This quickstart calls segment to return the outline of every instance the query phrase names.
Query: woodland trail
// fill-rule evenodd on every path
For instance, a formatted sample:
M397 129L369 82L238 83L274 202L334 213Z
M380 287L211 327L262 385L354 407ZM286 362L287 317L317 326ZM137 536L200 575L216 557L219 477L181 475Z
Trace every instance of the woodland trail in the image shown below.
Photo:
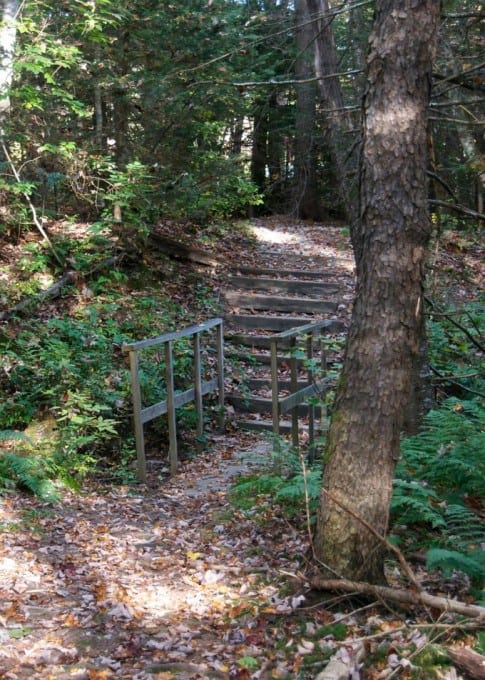
M161 475L162 461L152 450L148 485L117 485L92 481L78 493L66 492L60 502L52 505L15 492L0 499L0 677L9 680L58 680L153 679L291 680L351 678L365 680L406 676L413 653L429 644L434 635L441 639L443 628L434 629L429 617L410 619L410 612L382 607L379 601L357 604L346 595L333 597L312 594L304 575L311 552L305 516L289 520L270 493L261 495L255 508L243 511L230 502L230 483L241 473L266 467L270 458L270 447L264 434L239 429L235 412L229 414L226 434L209 436L207 452L181 464L176 476ZM326 278L338 284L339 294L336 317L347 325L353 293L353 262L346 233L339 227L300 224L274 218L253 221L257 247L231 253L228 275L237 267L288 269L325 270ZM460 679L453 666L439 676L444 680ZM441 615L438 626L455 625L454 618ZM391 584L400 585L398 572L389 575ZM240 312L229 303L228 314ZM362 669L362 656L371 657ZM429 577L418 567L418 576Z
M0 677L12 679L41 678L67 679L126 678L296 678L308 649L304 647L305 630L334 619L330 612L315 610L302 628L302 614L294 615L302 601L302 584L287 575L299 571L308 546L305 530L298 530L263 503L257 516L239 511L229 504L227 493L231 478L269 458L269 446L260 434L241 431L230 426L228 434L211 438L208 452L182 465L176 477L162 480L153 474L148 487L125 487L94 484L79 494L67 492L61 504L49 505L19 494L5 497L0 504ZM351 256L346 237L334 228L256 221L255 233L259 241L255 253L238 253L239 262L284 268L291 250L292 266L314 270L324 263L331 275L344 277L351 300Z

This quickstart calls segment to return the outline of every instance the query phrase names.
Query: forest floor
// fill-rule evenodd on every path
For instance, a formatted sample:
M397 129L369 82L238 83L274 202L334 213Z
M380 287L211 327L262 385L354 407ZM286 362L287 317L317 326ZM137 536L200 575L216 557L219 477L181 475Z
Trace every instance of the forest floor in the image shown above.
M265 497L254 511L242 511L231 503L230 484L240 473L260 468L271 452L266 438L229 427L227 434L211 436L207 452L182 464L176 476L164 479L155 465L146 486L109 484L92 481L79 493L65 492L60 503L48 504L22 494L9 494L0 501L0 677L10 680L29 678L92 680L108 678L220 678L225 679L316 678L332 657L334 669L326 680L341 678L437 677L450 679L464 677L446 663L431 675L411 670L417 652L433 648L433 642L456 628L452 615L438 616L434 623L418 608L411 612L373 602L312 593L305 575L311 549L304 515L291 522L271 498ZM328 266L349 292L342 313L350 311L352 259L346 231L333 226L293 224L274 219L257 222L256 235L264 240L263 250L278 262L285 262L285 248L304 257L328 257ZM235 242L223 245L231 261L258 262L258 249L237 251ZM472 280L480 273L478 260L463 264ZM441 257L464 260L464 254L456 244ZM470 287L455 281L455 295L470 296ZM397 585L401 578L393 566L388 577Z

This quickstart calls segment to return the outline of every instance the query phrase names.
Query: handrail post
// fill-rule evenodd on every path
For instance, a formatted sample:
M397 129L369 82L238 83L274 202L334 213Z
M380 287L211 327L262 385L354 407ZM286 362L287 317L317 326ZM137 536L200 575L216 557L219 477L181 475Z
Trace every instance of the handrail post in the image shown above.
M218 385L219 401L219 427L222 433L225 428L225 414L224 410L225 392L224 373L225 369L224 360L224 343L223 322L222 321L217 325L216 330L217 358Z
M193 337L194 367L194 385L195 405L197 417L197 450L200 451L201 447L204 428L203 407L201 379L201 358L200 353L201 349L200 344L200 333L195 333Z
M167 412L169 432L169 452L170 472L172 475L176 473L178 461L176 425L176 415L174 403L174 384L173 371L172 348L172 341L167 341L165 345L166 376L167 390Z
M279 398L278 375L278 359L277 338L271 338L271 374L272 396L272 411L273 433L277 438L279 435Z
M140 481L146 483L147 479L143 424L141 414L142 409L141 392L138 376L138 355L137 351L133 349L129 349L129 356L131 377L132 389L133 415L135 434L137 458L137 474Z
M315 455L315 405L310 397L309 404L309 425L308 423L309 431L309 462L313 462ZM313 352L314 334L312 332L307 335L306 341L307 359L307 366L308 386L314 383L313 361Z
M297 360L296 354L297 346L296 337L292 337L290 343L290 388L292 393L296 393L298 390L298 383ZM292 424L292 443L296 450L299 448L299 434L298 411L298 404L291 410Z

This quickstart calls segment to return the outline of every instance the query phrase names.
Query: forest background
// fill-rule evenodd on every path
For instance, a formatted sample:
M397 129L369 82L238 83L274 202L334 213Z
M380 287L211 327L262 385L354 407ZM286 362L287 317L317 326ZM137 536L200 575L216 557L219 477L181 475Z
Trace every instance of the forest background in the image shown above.
M0 430L4 448L0 462L0 488L7 492L20 485L48 498L61 482L76 487L86 476L101 472L124 482L131 477L134 452L131 430L129 377L120 349L122 343L174 329L218 314L214 280L193 272L174 283L177 270L172 260L153 249L149 236L160 223L178 239L214 249L221 239L237 236L242 216L284 214L298 219L343 221L349 217L335 159L352 159L358 149L367 47L374 11L374 2L318 4L332 31L334 52L328 54L328 82L338 82L342 99L338 111L325 97L314 74L315 21L305 2L197 0L182 3L89 1L62 3L2 1L0 86L0 238L2 242L0 281L2 366L0 370ZM428 565L465 571L475 586L483 577L482 553L478 550L483 482L483 379L481 375L483 304L477 294L461 299L452 289L429 286L430 352L438 400L422 434L402 446L408 452L395 483L394 511L397 524L415 527L409 549L433 540ZM429 113L428 172L435 252L446 245L463 253L477 248L483 211L484 168L483 105L483 16L478 2L443 2ZM147 365L142 386L147 399L154 398L163 386ZM180 374L190 370L183 355L178 358ZM355 180L350 162L348 185ZM335 138L335 113L341 123ZM436 542L437 528L445 537Z

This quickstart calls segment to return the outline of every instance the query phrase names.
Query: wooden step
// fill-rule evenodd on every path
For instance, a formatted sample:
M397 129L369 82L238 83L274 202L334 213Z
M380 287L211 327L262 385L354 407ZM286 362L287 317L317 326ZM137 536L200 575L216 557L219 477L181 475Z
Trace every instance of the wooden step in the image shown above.
M256 278L244 276L233 276L229 278L229 282L232 287L247 290L257 290L293 294L315 295L334 294L339 292L340 288L336 283L294 280L288 280L277 278Z
M226 397L226 401L232 405L237 412L245 414L250 413L268 414L272 413L272 400L268 398L233 394L228 394ZM307 416L309 411L309 404L303 403L298 405L298 412L299 416ZM321 406L315 406L315 416L320 418L321 412Z
M264 419L243 419L236 422L238 427L242 429L261 432L262 431L266 431L273 432L273 425L272 421ZM279 422L279 431L281 435L290 434L292 430L292 425L291 421L284 420ZM299 425L299 432L307 432L309 428L305 425ZM320 432L319 422L315 422L315 432Z
M227 331L225 334L225 340L235 345L239 345L244 346L263 349L269 349L271 345L271 334L265 335L245 333L243 332L233 332ZM346 329L344 322L339 319L329 319L322 330L322 334L335 334L344 333ZM281 339L278 343L278 347L289 347L290 343L289 339ZM276 318L285 318L283 317L273 317ZM252 318L257 318L253 316Z
M230 305L241 308L281 312L295 312L315 314L316 313L335 313L337 309L338 303L334 301L296 297L285 298L271 295L251 294L241 293L234 291L225 292L225 298Z
M272 277L286 277L298 279L320 279L325 278L330 275L323 269L320 271L312 271L304 270L265 268L245 266L237 267L237 270L240 274L255 277L263 276Z
M315 320L310 317L284 316L257 315L245 314L233 314L225 317L226 323L233 327L237 327L246 330L252 329L265 330L271 330L276 332L280 332L306 325Z

